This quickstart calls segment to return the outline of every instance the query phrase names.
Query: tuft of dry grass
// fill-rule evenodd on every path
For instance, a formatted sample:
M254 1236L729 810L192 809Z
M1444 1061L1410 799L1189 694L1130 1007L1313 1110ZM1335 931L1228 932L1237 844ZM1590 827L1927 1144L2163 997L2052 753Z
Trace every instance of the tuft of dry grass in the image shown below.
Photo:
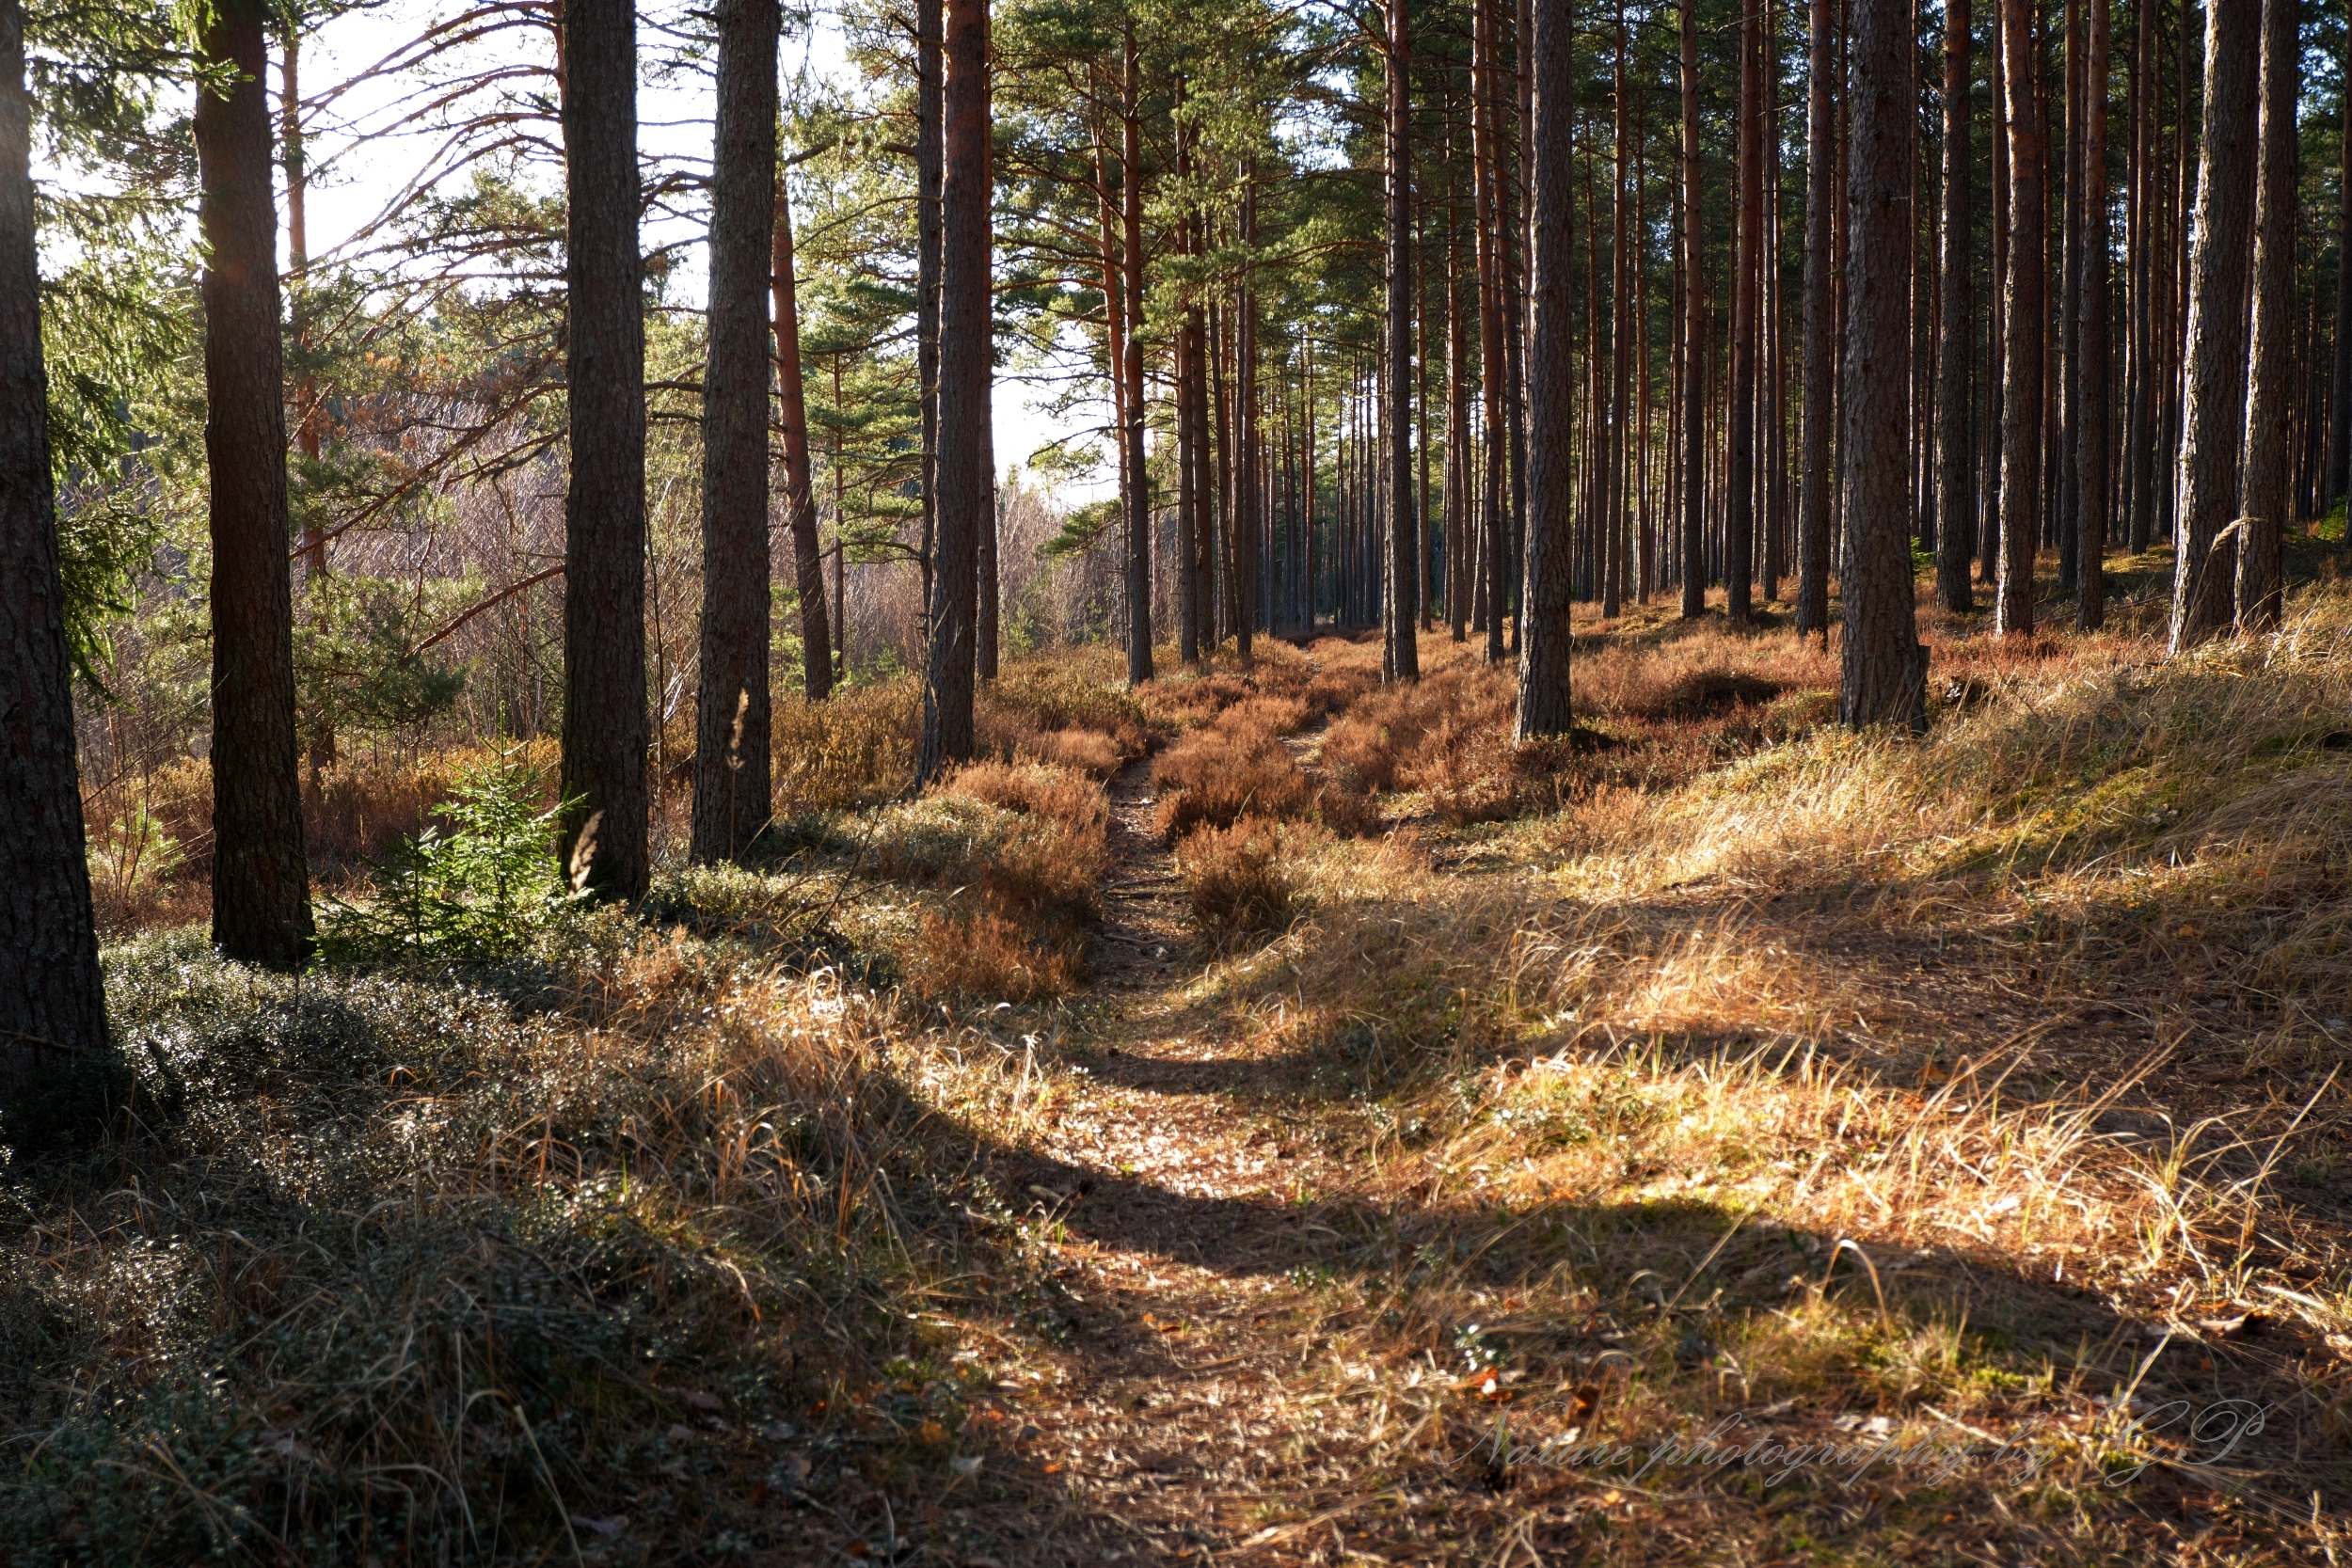
M1245 816L1229 828L1201 825L1176 845L1176 863L1184 883L1193 918L1209 935L1222 936L1279 929L1291 918L1295 887L1286 864L1280 827L1263 817Z

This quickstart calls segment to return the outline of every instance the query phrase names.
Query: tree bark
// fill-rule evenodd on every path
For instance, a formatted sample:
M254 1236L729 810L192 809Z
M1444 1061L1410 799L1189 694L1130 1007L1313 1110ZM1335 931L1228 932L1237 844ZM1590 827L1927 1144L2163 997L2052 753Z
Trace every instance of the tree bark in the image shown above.
M974 754L974 650L978 536L993 522L989 412L992 374L992 234L988 0L946 0L944 32L942 233L938 467L939 499L923 733L918 757L918 780L927 784Z
M1844 590L1839 721L1855 727L1881 724L1923 728L1926 650L1917 642L1909 529L1909 448L1906 431L1913 346L1909 328L1911 193L1910 150L1915 86L1915 46L1908 0L1855 0L1852 11L1852 80L1850 90L1848 338L1845 372L1843 483L1849 531Z
M1832 96L1834 61L1832 0L1811 0L1808 67L1808 138L1803 355L1803 472L1800 480L1798 576L1795 625L1798 635L1828 636L1827 590L1831 553L1832 428L1835 418L1836 323L1834 261L1835 208L1831 147L1836 135Z
M1984 493L1981 509L1979 581L1996 584L2001 559L2002 467L2005 457L2005 398L2008 359L2006 318L2012 196L2010 187L2010 129L2007 114L2006 6L1994 0L1991 35L1991 84L1992 198L1987 323L1987 372L1983 423Z
M915 0L916 66L917 283L916 350L921 453L921 529L919 556L926 638L932 596L933 554L937 526L940 294L942 230L943 120L942 0Z
M199 46L205 61L238 74L226 98L199 91L194 122L201 191L200 226L208 255L200 287L205 318L206 449L214 563L211 601L214 643L212 767L215 795L214 938L229 957L269 965L297 964L309 949L312 928L302 827L292 641L287 437L269 112L263 85L265 8L255 0L221 0L203 31Z
M2340 136L2339 190L2330 443L2327 482L2322 503L2328 508L2352 489L2352 91L2343 92L2343 118ZM2352 26L2346 27L2341 80L2352 83Z
M2090 0L2083 92L2083 180L2077 318L2076 494L2075 515L2077 624L2082 630L2098 629L2105 622L2104 560L2109 530L2110 396L2110 222L2107 198L2106 149L2111 24L2109 0Z
M1152 533L1149 482L1144 451L1145 410L1143 352L1141 341L1143 277L1140 64L1133 19L1128 20L1123 34L1123 87L1121 110L1122 226L1125 294L1131 305L1121 373L1125 383L1125 423L1120 435L1132 481L1127 499L1125 582L1127 615L1127 678L1131 688L1152 679Z
M1473 18L1472 148L1481 342L1480 377L1483 406L1484 473L1481 493L1485 658L1491 664L1503 660L1507 548L1504 542L1506 421L1503 407L1505 352L1497 243L1500 222L1496 187L1501 160L1496 142L1494 105L1496 73L1493 0L1475 0Z
M2131 367L2124 443L2124 526L2129 546L2136 553L2149 537L2153 510L2155 388L2153 281L2156 276L2153 259L2154 213L2153 125L2155 85L2152 77L2157 19L2144 8L2136 15L2131 100L2132 137L2127 249L2130 301L2128 355Z
M1974 169L1970 85L1971 20L1969 0L1947 0L1943 168L1944 200L1941 267L1941 352L1935 428L1938 450L1941 514L1937 540L1937 586L1946 608L1961 614L1972 610L1976 500L1970 443L1969 356L1963 349L1971 341L1971 190Z
M1761 42L1755 6L1742 7L1739 27L1740 72L1737 207L1733 260L1733 312L1726 420L1724 573L1727 618L1734 626L1749 622L1755 545L1756 438L1757 392L1762 166Z
M1682 149L1682 235L1684 326L1682 515L1681 616L1688 620L1704 614L1707 578L1704 499L1706 465L1704 377L1698 372L1704 351L1701 135L1698 102L1696 0L1681 0L1679 35ZM1823 0L1817 0L1816 22L1821 18Z
M2248 278L2257 166L2258 89L2262 0L2208 0L2203 108L2189 299L2170 646L2175 654L2211 638L2232 624L2236 549L2230 529L2238 504L2246 397Z
M34 190L30 177L31 100L25 89L24 16L20 0L0 0L0 702L9 716L0 763L0 1100L23 1105L36 1080L87 1064L108 1042L78 778L59 548L47 425L47 387L40 327ZM274 552L283 567L282 535Z
M769 298L776 232L777 0L720 0L709 262L707 355L704 379L703 526L704 577L690 858L699 863L741 859L771 816L770 582L768 449Z
M1388 251L1388 334L1391 373L1390 379L1389 459L1394 473L1387 509L1391 583L1385 611L1387 668L1391 680L1408 682L1418 680L1419 542L1409 476L1412 458L1412 326L1415 314L1411 284L1409 0L1387 0L1389 30L1386 64L1388 94L1386 135Z
M2259 158L2250 356L2234 610L2240 632L2271 630L2280 621L2283 588L2282 532L2289 508L2289 428L2294 395L2289 386L2296 311L2294 282L2297 168L2297 20L2296 0L2263 0Z
M1572 491L1574 454L1566 435L1576 396L1572 218L1575 96L1572 53L1574 23L1565 0L1534 5L1532 68L1534 90L1531 205L1532 337L1527 365L1530 422L1536 436L1530 451L1527 576L1520 639L1520 674L1514 730L1516 741L1566 734L1570 729L1570 614L1574 590Z
M299 356L294 372L292 403L296 411L295 446L305 463L317 463L323 451L318 390L307 359L310 349L310 310L304 296L307 286L307 166L299 83L301 16L292 8L283 20L284 40L281 68L280 138L285 173L289 270L296 279L296 290L289 304L288 325ZM326 625L326 536L315 515L305 520L300 533L305 593L310 598L313 627ZM332 711L324 709L310 716L305 741L314 789L321 771L336 760L337 740Z
M772 319L779 395L783 480L787 521L793 543L803 644L803 689L808 702L827 700L832 690L833 656L819 535L815 507L797 315L797 289L788 187L780 171L775 186L773 248L771 258Z
M2005 307L2005 359L2002 393L2001 556L1995 604L1995 628L2001 635L2029 636L2033 628L2034 562L2041 536L2041 477L2043 414L2045 320L2046 145L2035 87L2037 61L2031 7L2024 0L2001 0L2009 141L2010 220Z

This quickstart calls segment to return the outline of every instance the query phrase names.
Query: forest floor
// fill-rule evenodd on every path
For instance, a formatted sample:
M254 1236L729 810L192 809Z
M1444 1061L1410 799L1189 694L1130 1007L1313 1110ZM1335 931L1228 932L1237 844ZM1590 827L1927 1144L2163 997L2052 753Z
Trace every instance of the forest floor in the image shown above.
M2 1560L962 1562L2339 1563L2352 1540L2352 601L2327 557L2280 635L2164 659L2157 561L2122 569L2110 631L1999 643L1974 619L1927 614L1936 719L1928 737L1842 736L1821 725L1836 664L1772 618L1747 631L1646 609L1579 623L1580 737L1546 751L1508 745L1508 676L1429 632L1419 688L1379 687L1377 641L1327 637L1119 693L1107 659L1056 655L1007 671L981 731L1007 756L927 797L831 804L796 820L766 869L670 874L644 918L606 911L503 966L257 976L167 931L109 949L117 1022L178 1095L137 1134L13 1175L0 1243L0 1384L11 1465L0 1473ZM904 714L840 704L819 760L848 756Z

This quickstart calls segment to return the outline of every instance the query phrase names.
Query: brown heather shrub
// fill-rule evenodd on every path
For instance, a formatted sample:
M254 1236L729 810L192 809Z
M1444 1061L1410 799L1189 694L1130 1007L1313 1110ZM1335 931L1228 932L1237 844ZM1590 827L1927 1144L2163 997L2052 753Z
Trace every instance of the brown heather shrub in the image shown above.
M1229 828L1201 826L1185 836L1176 847L1177 863L1187 891L1191 914L1203 930L1213 935L1278 929L1288 923L1295 890L1293 878L1284 863L1280 829L1266 817L1246 816Z
M787 701L776 704L771 732L775 804L780 818L871 805L908 789L913 784L920 720L920 689L914 678L843 692L824 702Z
M1233 715L1183 736L1154 760L1153 786L1160 798L1153 819L1157 831L1172 842L1204 823L1228 828L1246 815L1274 818L1301 816L1312 802L1309 783L1277 733L1258 717L1237 709Z
M908 989L925 1001L952 996L981 997L1018 1004L1052 999L1073 990L1083 976L1078 953L1073 944L1039 942L1019 919L990 910L968 914L924 913L905 965Z
M1010 666L976 698L976 731L979 752L1004 761L1049 763L1106 778L1126 761L1144 753L1153 727L1141 703L1111 684L1112 672L1094 667L1100 660L1058 655L1024 660Z

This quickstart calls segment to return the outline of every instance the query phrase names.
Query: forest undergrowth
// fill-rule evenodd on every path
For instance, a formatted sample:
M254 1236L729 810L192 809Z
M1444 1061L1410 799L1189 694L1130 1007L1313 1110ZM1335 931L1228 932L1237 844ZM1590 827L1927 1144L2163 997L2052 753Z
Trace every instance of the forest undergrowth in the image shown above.
M1835 729L1836 650L1654 608L1577 622L1578 736L1513 748L1508 677L1434 629L1416 687L1381 687L1377 640L1272 641L1125 693L1104 649L1017 660L983 699L980 761L913 795L914 689L891 684L779 711L779 821L755 867L666 867L643 911L563 911L491 962L428 954L275 975L218 959L201 932L204 791L175 776L91 813L171 844L109 904L108 1000L139 1094L101 1146L18 1153L0 1174L0 1561L1245 1562L2337 1561L2352 1544L2352 592L2329 579L2298 587L2281 631L2164 660L2146 562L2122 571L2110 630L2017 641L1923 607L1935 721L1922 739ZM355 869L426 821L469 759L432 756L321 780L312 832Z

